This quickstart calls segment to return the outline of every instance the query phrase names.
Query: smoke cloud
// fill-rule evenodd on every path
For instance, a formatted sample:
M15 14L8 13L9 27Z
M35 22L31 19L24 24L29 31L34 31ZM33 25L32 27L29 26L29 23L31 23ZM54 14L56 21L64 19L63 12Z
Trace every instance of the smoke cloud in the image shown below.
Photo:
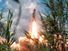
M22 13L21 16L19 23L17 27L16 34L17 37L23 36L24 34L24 30L28 30L29 28L30 22L31 24L31 19L33 8L37 9L36 10L36 19L38 23L40 19L39 13L37 12L42 11L42 13L44 9L40 8L43 6L39 4L41 4L40 1L41 0L19 0L22 8L20 9L22 9L21 12ZM8 7L9 8L13 11L14 15L13 16L13 21L11 29L11 31L13 31L15 26L16 26L16 24L19 12L19 4L15 2L12 0L7 0L6 3Z

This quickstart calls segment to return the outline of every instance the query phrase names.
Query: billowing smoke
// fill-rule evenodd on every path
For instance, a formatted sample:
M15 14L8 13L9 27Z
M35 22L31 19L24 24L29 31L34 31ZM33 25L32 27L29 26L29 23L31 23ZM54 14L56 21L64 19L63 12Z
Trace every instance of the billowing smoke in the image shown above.
M29 28L29 27L31 20L32 12L35 7L36 11L36 18L38 23L40 18L40 17L38 12L42 9L41 8L39 4L40 4L40 0L19 0L21 5L21 15L19 23L16 30L16 36L18 37L24 35L23 31L24 33L24 30L28 30ZM16 26L16 24L19 12L19 5L20 7L19 3L17 3L12 0L7 0L6 5L7 3L8 8L10 8L13 12L14 13L12 26L11 29L12 32Z

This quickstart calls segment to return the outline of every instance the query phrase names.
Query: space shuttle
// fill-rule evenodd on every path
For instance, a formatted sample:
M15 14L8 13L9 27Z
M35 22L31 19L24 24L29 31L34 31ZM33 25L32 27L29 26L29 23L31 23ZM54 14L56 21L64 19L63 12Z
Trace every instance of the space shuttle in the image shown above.
M35 17L36 9L33 9L32 17L32 21L35 21Z

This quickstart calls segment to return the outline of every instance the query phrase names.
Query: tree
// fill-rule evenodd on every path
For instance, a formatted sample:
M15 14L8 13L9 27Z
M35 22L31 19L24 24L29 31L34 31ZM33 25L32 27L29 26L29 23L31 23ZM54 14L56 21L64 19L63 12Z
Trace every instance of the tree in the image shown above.
M52 39L53 40L54 38L53 34L57 34L57 36L60 36L58 34L61 34L63 36L68 34L66 34L67 32L65 25L66 26L68 22L68 16L67 18L68 14L68 8L67 10L68 6L68 1L66 0L44 0L47 2L44 3L42 3L48 7L50 11L50 16L49 14L46 18L41 15L41 20L44 26L43 26L45 30L43 31L48 32L47 36L45 36L49 39L51 39L47 37L51 37ZM52 41L51 45L53 43L54 45L54 41L53 41ZM58 42L57 40L56 44ZM51 34L50 36L48 35ZM42 18L43 18L43 19L42 20ZM46 34L46 33L45 32L45 34Z
M4 22L1 22L1 20L0 21L1 23L0 24L2 23L2 29L3 33L0 34L1 37L5 39L6 40L2 43L4 44L0 44L0 51L4 50L5 51L10 51L10 45L15 41L14 37L14 33L12 32L10 32L10 30L12 23L12 18L13 14L9 9L7 20Z

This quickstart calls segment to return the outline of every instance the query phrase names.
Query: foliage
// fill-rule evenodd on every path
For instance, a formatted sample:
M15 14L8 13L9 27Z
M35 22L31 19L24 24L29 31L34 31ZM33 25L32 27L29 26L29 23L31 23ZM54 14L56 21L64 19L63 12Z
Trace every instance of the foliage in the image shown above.
M2 37L6 39L5 43L4 41L3 44L0 45L0 51L4 50L5 51L9 51L10 47L10 46L14 41L14 33L12 32L10 32L10 30L12 23L12 18L13 14L9 9L7 20L4 22L1 21L1 22L3 25L2 24L2 29L3 29L0 35ZM2 16L2 12L0 17L1 17L0 21L3 17ZM3 32L3 33L2 34L2 32Z
M11 49L5 44L0 44L0 51L10 51Z
M50 30L53 30L50 32L54 33L58 32L62 33L66 31L65 28L66 23L68 19L67 14L68 16L68 14L67 10L68 6L65 5L68 5L68 3L64 0L55 0L57 1L53 0L48 0L47 4L45 1L44 5L46 5L50 10L51 14L47 16L46 22L47 20L48 22L48 24L51 25L49 26L53 28L51 29L50 27Z
M68 31L67 28L68 26L67 27L64 27L67 25L68 25L68 2L67 0L44 0L47 1L42 4L46 5L49 9L50 13L51 14L47 16L43 16L42 13L40 13L42 25L43 31L44 29L43 34L45 34L47 38L48 39L50 44L54 46L55 46L54 41L54 34L57 34L58 37L58 33L62 35L60 36L63 36L63 40L64 38L64 37L68 35L68 33L67 35ZM58 42L57 40L56 44ZM64 40L64 41L65 41L66 40Z

